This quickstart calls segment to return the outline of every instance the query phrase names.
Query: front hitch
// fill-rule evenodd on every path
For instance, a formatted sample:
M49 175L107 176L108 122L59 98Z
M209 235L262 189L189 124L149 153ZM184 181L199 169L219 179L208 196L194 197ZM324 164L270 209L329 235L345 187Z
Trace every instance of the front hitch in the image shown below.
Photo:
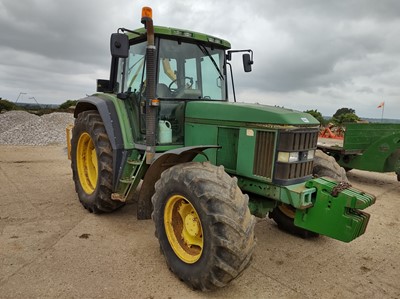
M337 192L340 185L338 183L322 177L314 179L306 183L306 188L315 188L316 190L312 197L313 206L303 210L297 209L295 217L294 224L299 227L345 242L349 242L362 235L365 231L370 217L367 213L360 211L375 203L375 196L366 193L352 187L344 188L339 188L339 192Z

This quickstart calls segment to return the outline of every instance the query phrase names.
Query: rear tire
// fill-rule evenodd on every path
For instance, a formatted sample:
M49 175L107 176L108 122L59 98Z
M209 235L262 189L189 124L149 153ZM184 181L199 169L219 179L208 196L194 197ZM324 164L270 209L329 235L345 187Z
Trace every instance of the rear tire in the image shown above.
M111 212L124 205L124 203L111 200L112 187L113 167L112 148L102 120L98 112L94 110L81 112L75 121L71 142L71 165L75 187L80 203L90 212L96 213L107 212Z
M225 286L232 280L241 274L244 269L249 265L255 245L254 228L256 219L250 213L248 206L248 197L242 193L237 184L236 178L231 178L224 170L223 166L217 167L207 163L199 163L191 162L174 166L163 172L160 179L155 186L155 193L152 198L154 209L152 216L156 229L156 235L168 266L172 272L188 285L195 289L210 290Z

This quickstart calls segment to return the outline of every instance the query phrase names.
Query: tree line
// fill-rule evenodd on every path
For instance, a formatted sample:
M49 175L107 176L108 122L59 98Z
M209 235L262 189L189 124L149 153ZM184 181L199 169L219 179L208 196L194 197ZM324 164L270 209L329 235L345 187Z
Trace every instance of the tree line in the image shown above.
M356 115L356 111L354 109L350 108L344 108L346 107L338 109L335 113L331 118L327 119L325 119L319 111L315 109L313 110L309 110L303 111L310 114L320 122L321 126L325 126L331 123L335 126L341 126L345 123L349 123L356 122L360 121L360 118Z

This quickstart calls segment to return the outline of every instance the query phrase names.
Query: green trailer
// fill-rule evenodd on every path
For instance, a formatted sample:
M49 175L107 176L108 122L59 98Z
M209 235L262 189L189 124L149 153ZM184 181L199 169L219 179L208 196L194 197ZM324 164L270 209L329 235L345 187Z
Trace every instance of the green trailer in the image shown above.
M378 172L395 172L400 182L400 124L374 123L349 123L345 125L345 132L343 140L328 140L324 138L320 138L318 144L318 148L327 154L334 157L338 164L347 170L356 169Z

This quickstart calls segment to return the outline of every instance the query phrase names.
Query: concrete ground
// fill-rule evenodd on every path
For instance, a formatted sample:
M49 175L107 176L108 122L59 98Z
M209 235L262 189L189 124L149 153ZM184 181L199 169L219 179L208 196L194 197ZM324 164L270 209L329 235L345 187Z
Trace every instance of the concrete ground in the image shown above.
M249 268L237 279L227 287L213 292L201 293L190 289L169 271L159 249L158 241L154 236L154 227L151 220L141 221L136 220L136 204L130 204L112 214L92 215L82 208L74 190L69 162L66 157L65 149L56 146L34 147L0 146L0 298L230 298L400 298L400 185L394 174L379 174L352 170L347 176L353 185L377 196L377 203L367 210L372 216L366 234L348 244L323 237L305 240L280 232L272 220L266 219L259 220L256 226L257 246L254 258Z

